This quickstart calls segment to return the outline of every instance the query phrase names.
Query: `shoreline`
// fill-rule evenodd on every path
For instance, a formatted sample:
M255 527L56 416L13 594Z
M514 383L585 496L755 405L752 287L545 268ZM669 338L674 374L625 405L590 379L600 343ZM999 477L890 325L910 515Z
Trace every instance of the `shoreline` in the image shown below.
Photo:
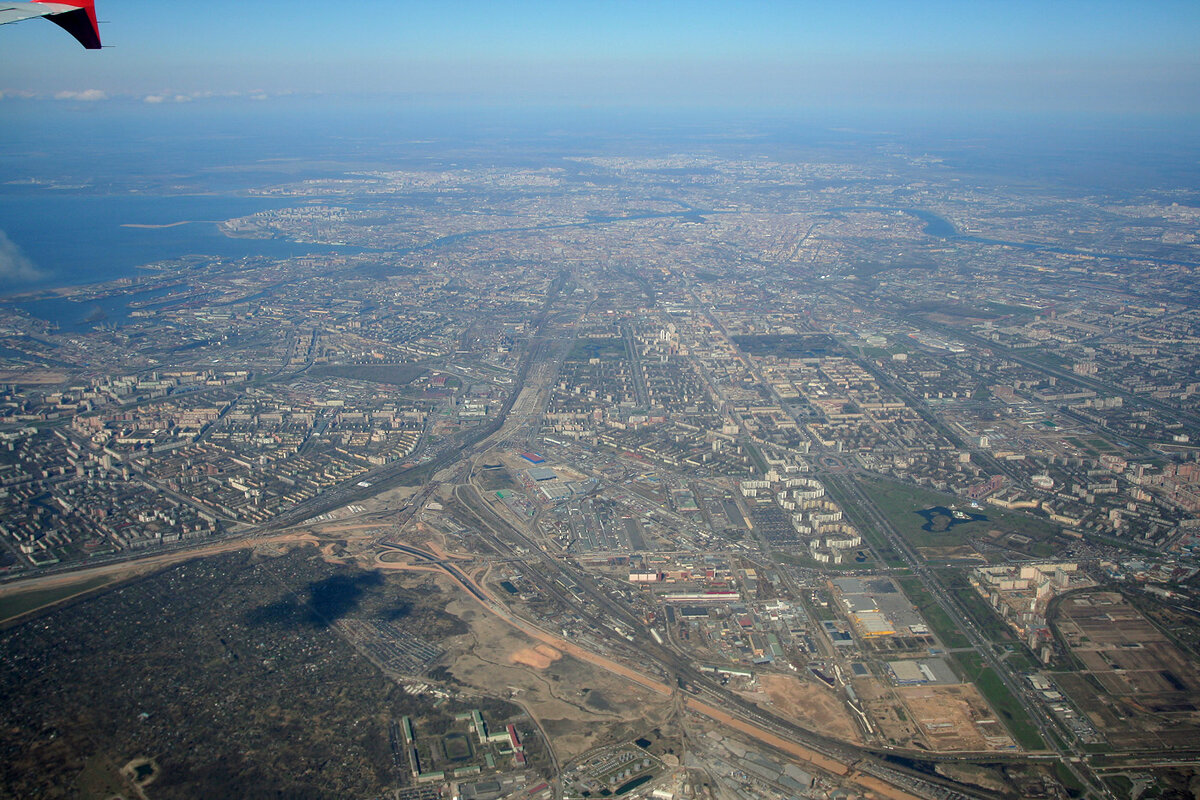
M122 223L119 227L141 229L164 229L191 224L221 224L221 221L215 220L182 220L176 222L161 224L129 223Z

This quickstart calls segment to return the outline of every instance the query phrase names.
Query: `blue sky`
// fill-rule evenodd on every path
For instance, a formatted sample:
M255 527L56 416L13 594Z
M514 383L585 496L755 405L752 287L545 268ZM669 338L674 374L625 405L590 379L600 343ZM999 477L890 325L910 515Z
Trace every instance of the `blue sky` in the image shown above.
M112 49L86 52L53 25L39 19L0 27L0 91L82 100L125 99L165 103L234 94L268 99L286 93L397 95L450 104L700 107L935 109L1200 112L1200 2L1004 2L989 0L951 2L869 2L612 0L541 2L450 0L354 2L294 0L98 0L104 40Z

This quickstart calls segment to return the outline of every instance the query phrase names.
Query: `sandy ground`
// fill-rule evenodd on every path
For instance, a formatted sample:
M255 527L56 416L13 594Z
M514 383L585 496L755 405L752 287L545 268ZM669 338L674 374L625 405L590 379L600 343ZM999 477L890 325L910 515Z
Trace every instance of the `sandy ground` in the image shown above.
M827 735L848 741L861 742L860 734L842 703L827 689L794 676L769 674L760 676L760 683L772 706L779 712L810 728L821 731Z
M238 539L161 555L58 574L34 577L0 587L0 597L36 589L44 589L65 586L103 576L111 576L115 579L123 579L159 569L168 565L198 558L250 548L285 545L320 545L320 540L310 533L304 531L284 533L273 536L250 539Z
M314 531L322 534L355 533L361 533L365 531L375 531L381 533L385 531L387 526L382 523L377 522L373 523L347 523L330 525L312 526Z
M547 734L561 763L595 747L632 738L667 722L671 708L670 699L636 686L602 668L562 653L561 649L538 642L482 608L477 602L459 594L446 608L469 625L470 633L449 644L448 669L455 679L482 692L520 702Z
M1013 744L1002 725L994 719L994 714L975 687L967 685L901 687L896 689L928 746L935 751L979 751L1011 748Z
M422 563L411 563L416 559L403 553L395 551L387 551L379 555L372 566L379 569L401 572L431 572L445 575L444 571L435 565Z
M63 383L68 379L67 373L35 369L28 370L0 370L0 383L15 383L39 385L51 385Z
M347 563L346 559L338 556L334 551L337 546L335 543L327 543L320 547L323 559L328 563L342 565Z
M434 565L380 561L381 553L363 554L365 565L401 572L441 572L441 581L455 592L447 610L464 620L471 630L450 648L449 669L455 678L486 693L514 699L525 707L550 739L561 762L599 746L629 739L650 728L668 724L672 713L674 688L625 664L586 649L510 614L483 586L475 585L490 601L486 605L460 590L456 582ZM313 545L328 545L308 528L261 538L231 540L189 550L24 581L0 588L3 594L66 585L100 576L130 577L179 562L247 548ZM763 742L815 767L837 775L848 775L849 766L782 738L691 696L683 700L689 710ZM892 800L911 800L911 796L870 776L854 774L856 783ZM802 691L775 688L779 698L802 706ZM321 526L323 532L346 534L380 526L344 524L336 531ZM430 551L446 558L440 547Z
M648 727L664 724L669 717L674 688L636 670L513 617L493 599L487 606L462 593L446 608L471 626L471 643L452 658L450 671L457 679L487 692L521 701L552 741L560 763L597 746L629 738ZM683 699L687 709L775 748L814 767L836 775L849 777L860 786L890 800L919 800L914 796L871 776L852 772L849 766L803 746L787 740L689 695ZM542 669L528 667L512 658L520 650L537 650L530 637L565 655ZM593 694L614 698L618 701L603 711L594 701ZM597 725L597 715L612 722L611 726ZM572 695L587 699L584 706Z
M531 648L522 648L510 654L509 658L511 663L518 664L523 664L543 671L562 657L561 653L548 645L542 644Z
M141 229L165 229L190 224L213 223L220 221L206 220L182 220L176 222L160 224L136 223L122 223L121 227Z
M379 494L356 502L356 504L366 509L366 513L374 513L395 510L399 510L407 504L409 500L419 492L420 486L403 486L385 491Z
M926 560L940 560L963 559L986 561L986 559L972 547L968 545L947 547L922 547L917 549Z
M425 548L440 558L445 560L466 559L470 560L473 556L466 554L460 554L450 553L445 550L436 542L428 539L425 543Z

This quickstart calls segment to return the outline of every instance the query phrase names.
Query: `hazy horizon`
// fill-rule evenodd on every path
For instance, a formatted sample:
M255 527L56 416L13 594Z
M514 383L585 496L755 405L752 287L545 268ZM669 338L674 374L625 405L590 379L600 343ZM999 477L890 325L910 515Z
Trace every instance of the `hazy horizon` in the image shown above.
M37 20L0 28L0 43L7 55L0 74L3 96L30 96L92 102L121 97L159 105L229 96L268 100L284 95L363 95L406 99L446 107L469 105L626 108L867 109L878 111L1076 111L1122 113L1200 112L1200 61L1194 45L1200 25L1196 4L1171 2L1137 6L1113 2L968 6L947 3L843 5L809 3L507 3L458 2L433 6L402 1L371 8L369 13L309 2L161 4L99 0L105 52L85 52L54 26Z

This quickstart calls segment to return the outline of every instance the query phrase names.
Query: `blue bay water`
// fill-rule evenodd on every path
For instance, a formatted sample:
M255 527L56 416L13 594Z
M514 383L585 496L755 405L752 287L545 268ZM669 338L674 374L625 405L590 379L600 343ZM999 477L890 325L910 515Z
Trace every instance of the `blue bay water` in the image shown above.
M302 202L247 196L253 188L373 169L457 169L472 166L545 166L567 156L612 155L714 154L723 157L809 160L814 153L840 161L886 163L888 148L943 156L949 169L981 183L1046 182L1058 189L1130 203L1153 191L1155 199L1200 205L1200 160L1191 127L1175 120L1001 118L996 120L905 120L900 118L844 120L805 115L781 117L694 112L677 117L636 114L461 110L435 113L399 102L350 105L333 101L296 98L270 107L196 103L194 107L154 108L118 103L81 107L38 102L6 104L3 117L7 147L0 151L0 228L40 271L39 279L19 285L6 278L0 262L0 295L40 288L91 283L135 275L142 264L192 254L283 257L336 249L277 240L230 239L211 222ZM124 224L162 225L189 220L203 221L166 228L128 228ZM83 189L47 188L46 183Z
M139 265L194 254L236 258L247 256L282 257L343 249L271 239L242 239L226 237L217 227L219 221L286 205L282 202L230 196L88 196L51 194L55 190L43 189L38 192L0 193L0 228L38 270L40 278L23 284L8 282L4 293L51 287L96 283L139 274ZM185 221L189 224L158 228L125 227L129 225L166 225Z

